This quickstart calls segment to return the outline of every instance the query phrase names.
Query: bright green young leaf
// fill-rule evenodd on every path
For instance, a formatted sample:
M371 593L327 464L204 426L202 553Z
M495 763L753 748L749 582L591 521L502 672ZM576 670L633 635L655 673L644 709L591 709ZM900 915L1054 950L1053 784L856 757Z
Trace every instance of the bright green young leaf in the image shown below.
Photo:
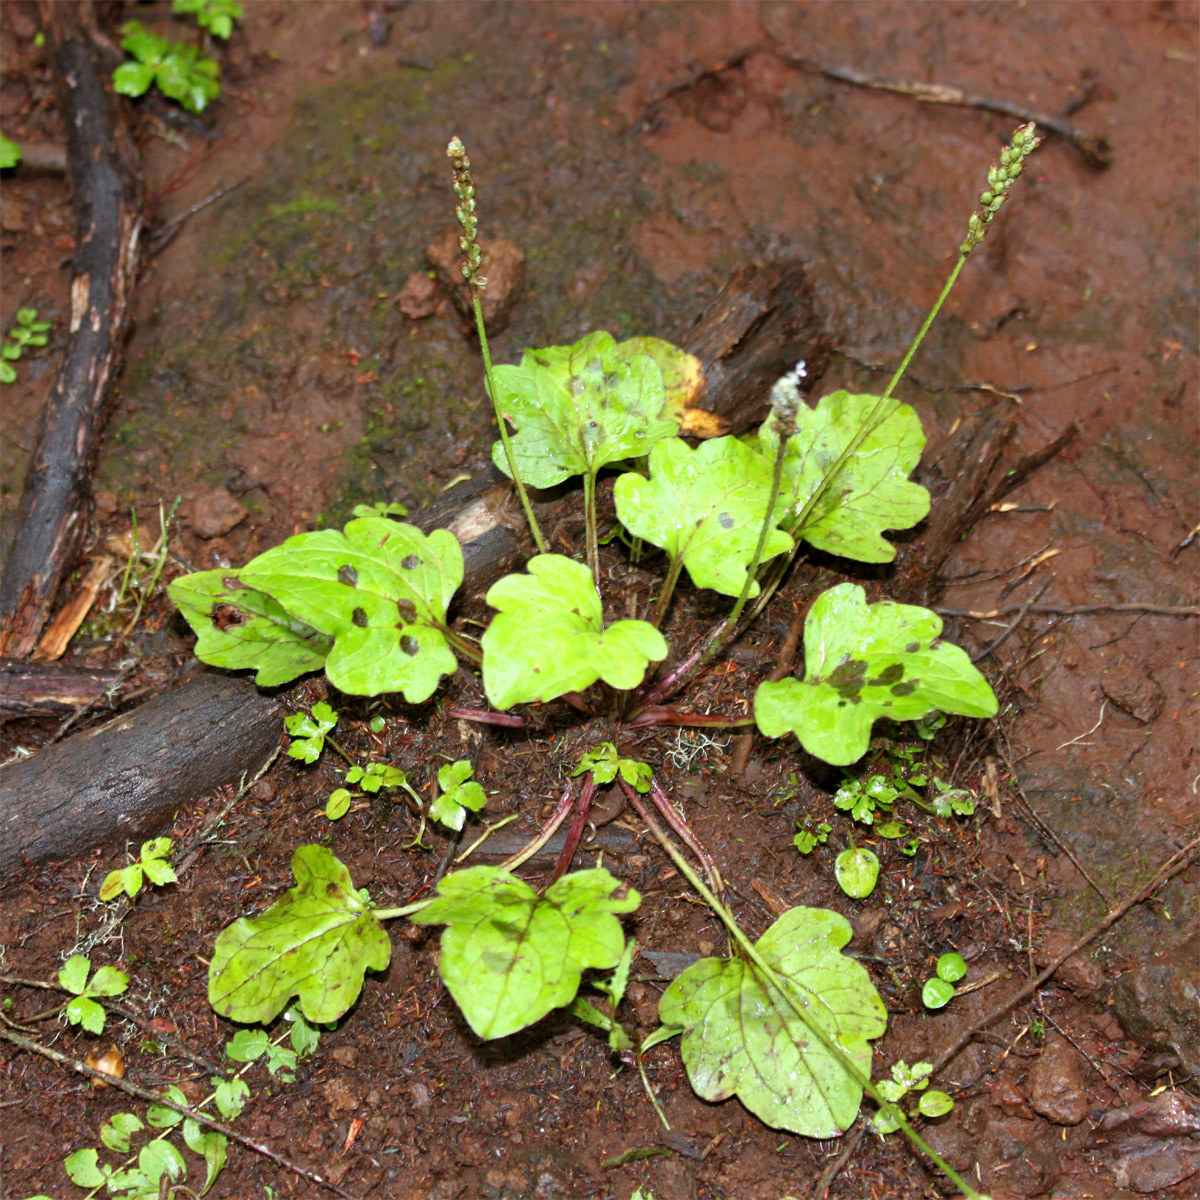
M946 1093L936 1089L925 1092L918 1101L918 1108L921 1114L928 1118L935 1118L946 1115L954 1108L954 1100Z
M805 621L805 678L763 683L755 695L755 715L760 731L771 738L793 732L808 752L834 765L849 765L869 749L871 727L878 717L912 721L935 709L972 717L995 717L998 704L990 686L961 648L938 641L943 621L930 610L884 600L868 606L862 587L846 583L824 592L814 603Z
M964 977L967 971L967 965L965 959L956 952L949 952L940 956L936 965L936 973L939 978L949 983L956 983Z
M626 941L616 914L634 911L641 899L636 891L627 890L606 870L599 868L564 875L541 896L528 884L497 867L481 866L455 872L440 880L434 902L411 918L416 924L444 924L439 972L473 1030L485 1040L503 1037L536 1022L552 1009L569 1003L577 992L582 971L589 968L609 969L619 962Z
M210 570L180 577L168 585L168 594L197 635L196 657L209 664L231 670L256 669L255 682L262 687L274 687L323 667L333 639L292 617L273 599L240 583L236 570Z
M228 1121L235 1119L244 1108L249 1099L250 1093L249 1087L242 1079L214 1080L215 1102L220 1113Z
M880 863L874 853L867 849L855 847L841 852L835 860L835 877L842 891L851 898L864 899L872 893L876 885L880 871Z
M623 780L642 794L649 792L653 776L653 769L649 764L636 760L619 758L614 743L606 742L582 755L577 767L572 773L572 777L577 777L587 771L591 771L594 783L599 786L611 783L620 774Z
M739 596L757 544L770 493L773 473L773 462L735 437L725 437L702 442L695 450L676 437L656 444L649 455L650 480L630 471L617 480L614 493L618 518L630 533L664 549L673 561L681 559L695 584L728 595ZM792 538L774 527L768 533L763 552L764 560L792 549ZM757 582L748 594L758 595Z
M86 996L78 996L71 1000L67 1005L65 1010L69 1023L81 1025L87 1032L97 1035L102 1032L105 1024L106 1016L104 1009L95 1001Z
M140 1118L130 1112L118 1112L100 1127L100 1137L102 1142L108 1149L121 1153L129 1153L131 1136L145 1127Z
M179 1124L184 1118L183 1114L163 1104L152 1103L147 1106L147 1123L154 1128L170 1129ZM163 1097L174 1104L188 1107L188 1102L187 1098L180 1088L175 1085L168 1085L163 1092Z
M356 890L346 868L324 846L308 845L296 849L291 868L298 884L258 918L240 918L218 936L209 972L209 1001L221 1015L240 1022L268 1023L296 996L309 1022L337 1020L354 1002L361 989L365 970L384 970L390 959L390 941L361 895Z
M907 480L920 458L925 442L920 420L910 406L872 396L838 391L821 398L815 410L801 403L797 416L797 429L788 442L784 465L787 487L786 510L789 520L801 519L793 534L824 551L863 562L888 562L894 560L895 548L881 536L884 529L907 529L926 517L930 506L928 490ZM770 417L760 431L760 446L767 457L773 460L778 437L776 422ZM872 415L876 412L874 429L838 464Z
M927 1008L934 1009L939 1009L945 1006L953 997L955 993L954 985L936 976L925 981L922 992L922 1001Z
M646 454L656 442L677 433L678 423L661 415L667 400L662 367L635 342L617 344L609 333L593 332L574 345L524 351L520 366L502 365L494 368L500 410L517 429L511 443L518 471L525 485L548 488L574 475L592 474L609 463ZM493 445L493 461L506 475L510 472L502 442Z
M862 1088L815 1038L783 997L744 960L708 958L690 966L671 983L660 1001L659 1016L664 1025L682 1031L682 1055L693 1089L703 1098L715 1102L736 1095L750 1111L771 1126L813 1137L834 1137L849 1128L859 1110ZM778 919L757 942L757 950L785 982L789 992L867 1078L870 1074L871 1052L869 1040L884 1034L887 1013L863 966L838 952L853 935L848 921L831 911L794 907Z
M448 605L463 576L462 548L452 534L440 529L426 535L411 525L376 516L349 521L344 532L326 530L299 534L252 560L238 573L242 582L272 597L298 620L335 639L325 664L329 681L348 694L372 695L401 690L409 703L421 703L433 693L441 677L456 670L456 660L443 633Z
M264 1029L244 1029L239 1031L226 1043L225 1054L234 1061L246 1063L254 1061L266 1053L272 1041Z
M292 1024L288 1039L298 1058L303 1058L315 1052L320 1040L321 1030L305 1019L302 1012L293 1006L284 1012L284 1019Z
M600 678L619 690L630 690L642 681L649 662L665 659L669 649L660 632L647 622L623 619L603 629L601 601L587 566L560 555L539 555L528 561L528 575L507 575L492 586L485 599L499 611L482 637L484 687L491 705L502 710L519 703L551 700L569 691L582 691Z
M352 799L352 793L344 788L337 788L330 793L325 808L325 817L331 821L340 820L349 810Z
M69 991L77 995L84 993L91 968L90 960L86 957L81 955L73 955L66 962L60 970L58 974L60 984Z
M284 719L285 728L291 739L287 752L289 756L310 764L318 760L323 750L326 735L335 728L338 720L338 713L324 702L317 702L308 714L302 711L286 715Z
M98 1151L94 1148L84 1148L64 1159L64 1167L70 1180L78 1186L85 1188L93 1188L103 1186L106 1177L99 1164Z
M467 810L478 812L486 803L486 795L481 785L472 779L473 769L469 760L460 760L443 765L438 771L438 784L441 791L430 807L429 816L451 829L458 831L463 827Z
M165 1174L172 1182L182 1181L187 1175L186 1164L179 1150L165 1139L159 1138L148 1143L140 1150L138 1158L138 1167L152 1184L157 1184Z

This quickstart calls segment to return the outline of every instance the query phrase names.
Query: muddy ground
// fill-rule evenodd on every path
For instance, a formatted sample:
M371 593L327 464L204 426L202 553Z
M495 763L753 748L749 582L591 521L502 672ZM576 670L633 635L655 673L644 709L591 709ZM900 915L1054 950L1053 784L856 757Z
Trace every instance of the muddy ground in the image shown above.
M980 662L1004 702L992 727L950 726L927 752L980 798L974 818L945 822L906 812L923 844L913 859L874 838L885 872L875 896L852 902L834 885L831 861L852 828L830 799L840 779L787 744L755 741L744 775L731 774L729 739L657 733L640 744L717 858L745 927L761 933L778 899L842 911L891 1016L875 1064L934 1057L1197 834L1196 619L1149 610L1197 604L1196 246L1196 4L392 4L252 2L221 57L226 91L201 119L149 98L135 112L150 209L160 229L221 190L145 265L126 364L98 466L93 552L115 551L114 580L70 649L74 662L129 666L127 682L86 724L192 671L187 634L159 589L129 633L130 599L117 600L135 515L144 548L178 495L166 574L241 562L296 530L340 522L364 499L423 505L456 479L484 471L493 432L477 359L446 302L396 303L452 220L444 145L457 132L472 152L484 235L504 235L524 251L528 284L492 354L500 361L598 329L672 337L743 263L803 258L838 355L821 386L882 387L945 277L988 162L1017 123L1014 117L855 87L811 69L813 64L956 87L1069 120L1112 147L1104 170L1059 136L1046 140L911 369L906 391L932 435L979 405L1018 405L1017 451L1037 449L1074 420L1080 437L964 539L935 603L964 615L1037 602ZM636 1078L588 1031L562 1016L490 1046L473 1038L436 976L435 939L395 937L392 964L286 1084L253 1067L252 1101L236 1127L361 1197L628 1197L639 1186L663 1200L810 1196L843 1147L769 1130L740 1107L695 1099L673 1044L651 1051L647 1071L673 1130L663 1134ZM951 1164L991 1193L1033 1197L1194 1196L1199 1168L1196 866L1133 909L1040 990L994 1022L940 1076L958 1106L925 1132ZM121 844L28 873L0 904L4 975L47 981L76 949L132 973L128 1004L149 1026L114 1018L102 1040L44 1021L37 1033L75 1059L115 1044L131 1081L201 1097L208 1074L179 1051L218 1063L233 1029L206 1006L203 968L219 929L278 895L297 845L326 843L382 904L402 904L428 884L447 843L410 851L414 822L403 807L363 802L333 826L321 810L338 771L278 759L172 887L148 894L118 923L95 898L103 873L125 860ZM4 398L1 531L9 540L21 478L64 337L73 224L62 181L20 167L0 184L4 329L24 304L56 323L46 351L24 359ZM399 764L425 789L444 756L471 754L513 836L533 831L570 766L569 739L524 739L447 720L440 705L386 707L383 734L368 731L369 706L337 698L347 749ZM76 1196L61 1163L129 1101L6 1044L0 1052L0 1192ZM722 952L721 930L627 815L597 833L606 864L643 892L628 1021L647 1032L676 955ZM62 140L32 4L1 9L3 132L21 142ZM831 1197L933 1196L951 1189L898 1141L866 1137L828 1185ZM752 693L803 598L786 592L696 699L717 709ZM329 1195L270 1160L234 1146L210 1196ZM919 994L939 953L961 951L976 988L933 1014ZM948 615L947 636L978 653L1013 622L1016 611L992 618ZM229 799L229 791L181 813L167 833L184 843ZM55 727L27 722L3 729L5 757L35 749ZM790 845L797 821L833 826L828 844L804 859ZM8 1019L45 1009L45 994L7 984ZM716 611L684 594L672 637ZM445 694L451 703L479 704L481 693L460 675ZM137 18L165 29L167 5L136 5ZM311 683L288 701L308 704L324 691ZM106 29L136 8L107 6Z

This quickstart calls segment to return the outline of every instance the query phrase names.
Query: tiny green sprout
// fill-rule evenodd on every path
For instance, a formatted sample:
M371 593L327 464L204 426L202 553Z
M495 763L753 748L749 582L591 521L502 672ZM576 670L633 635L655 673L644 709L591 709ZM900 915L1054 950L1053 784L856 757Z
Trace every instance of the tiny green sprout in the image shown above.
M378 734L382 733L386 726L386 721L384 717L380 715L375 715L370 721L368 727L372 733Z
M269 1073L280 1078L284 1082L294 1082L293 1072L299 1058L298 1051L283 1046L274 1041L266 1031L261 1029L241 1029L226 1045L226 1055L235 1062L250 1063L264 1056Z
M378 501L372 504L356 504L352 511L354 517L382 517L400 519L407 515L408 510L404 505L397 502Z
M125 973L111 966L100 967L88 980L92 965L87 957L74 954L59 971L59 981L62 987L75 995L65 1008L69 1023L81 1025L86 1031L98 1035L103 1031L106 1018L105 1009L92 998L98 996L114 996L123 993L128 988L129 978Z
M240 0L173 0L172 9L173 14L194 14L200 27L208 30L213 36L227 40L231 35L234 21L242 18L243 10Z
M486 804L486 795L481 785L473 779L473 767L467 759L444 764L438 771L439 795L430 806L429 817L456 831L463 829L467 810L478 813Z
M146 879L158 886L176 882L177 878L169 860L172 843L171 838L161 837L142 843L139 858L124 868L111 871L106 877L99 891L99 899L105 903L115 898L123 892L131 899L140 892Z
M653 776L653 769L646 763L636 760L619 758L614 743L605 742L598 747L585 753L581 758L577 767L572 773L572 777L577 777L587 771L591 771L594 783L600 787L613 782L619 773L623 780L642 794L649 792Z
M217 63L193 45L169 40L148 31L138 21L129 21L122 27L123 37L120 45L134 58L117 67L113 74L114 91L130 97L140 97L156 82L162 92L190 112L201 113L220 92L220 71Z
M817 845L825 843L831 830L831 826L823 821L814 830L807 827L800 829L793 838L794 844L801 855L808 855L815 849Z
M936 975L925 982L922 991L922 1001L928 1009L939 1009L948 1004L955 994L955 984L965 976L968 967L962 956L955 952L949 952L939 957L936 966Z
M15 167L20 161L22 157L22 153L19 144L0 134L0 169L7 169Z
M324 702L319 702L312 707L311 713L299 712L287 715L284 720L285 727L292 740L288 747L288 755L309 764L316 762L323 750L329 733L336 727L339 713ZM332 739L328 739L333 746Z
M0 383L15 383L17 376L15 369L11 364L21 358L27 347L45 347L48 341L47 332L52 326L51 322L37 320L37 308L23 307L15 314L15 322L0 345Z
M370 761L365 768L355 764L350 767L344 778L345 783L367 794L376 794L385 788L404 788L420 807L420 798L409 785L406 773L393 765ZM329 795L324 814L331 820L338 820L347 813L354 795L346 786L335 790Z
M881 1096L892 1105L897 1105L909 1093L921 1092L916 1111L909 1116L919 1114L928 1118L940 1117L952 1110L954 1103L949 1094L936 1090L927 1090L929 1078L932 1072L932 1063L920 1062L910 1067L903 1059L892 1066L892 1079L879 1081L876 1086ZM875 1132L881 1136L893 1132L900 1127L901 1121L897 1109L888 1106L876 1113L872 1123Z

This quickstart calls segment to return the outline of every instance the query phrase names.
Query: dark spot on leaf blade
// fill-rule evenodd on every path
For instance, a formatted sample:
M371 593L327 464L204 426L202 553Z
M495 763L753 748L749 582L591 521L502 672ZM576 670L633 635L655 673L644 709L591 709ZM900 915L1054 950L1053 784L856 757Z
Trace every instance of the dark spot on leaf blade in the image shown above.
M352 565L347 564L338 568L337 575L338 581L344 585L351 587L357 587L358 575L356 568Z
M402 635L399 644L401 650L410 657L414 657L419 653L420 645L417 639L409 635Z
M718 524L724 529L727 530L734 528L735 522L733 516L726 512L722 512L717 515Z
M876 677L869 681L872 686L886 686L897 683L904 678L904 665L897 663L893 663L887 667Z
M420 557L416 554L410 554L401 559L401 567L406 570L412 570L416 568L420 565Z
M906 696L915 692L920 681L918 680L908 680L895 684L891 689L892 694L896 696Z
M368 615L364 609L357 607L353 610L352 617L352 621L355 626L362 628L366 628L369 623Z

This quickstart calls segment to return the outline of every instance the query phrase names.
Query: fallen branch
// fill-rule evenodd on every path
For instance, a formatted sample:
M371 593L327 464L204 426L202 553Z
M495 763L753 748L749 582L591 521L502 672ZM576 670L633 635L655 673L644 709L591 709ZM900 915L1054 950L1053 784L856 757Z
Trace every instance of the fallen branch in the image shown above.
M245 1136L199 1111L176 1103L164 1096L97 1069L52 1049L33 1039L26 1037L0 1026L0 1037L26 1051L40 1055L61 1066L123 1091L130 1096L161 1106L192 1119L299 1176L333 1192L347 1200L357 1200L354 1196L320 1175L301 1166L268 1147Z
M50 46L68 150L77 225L68 350L44 409L37 442L30 460L18 512L21 523L0 579L0 656L28 657L49 617L61 584L82 548L91 504L90 478L111 384L119 364L137 268L141 219L134 151L124 132L110 92L109 68L102 59L92 4L42 1L39 15Z
M1135 602L1131 603L1108 603L1073 605L1013 605L987 610L970 610L934 606L933 611L946 616L984 620L1019 613L1065 616L1107 612L1128 612L1175 617L1191 617L1200 616L1200 606L1172 606Z
M877 77L846 67L824 65L805 58L784 53L779 56L792 65L856 86L906 95L921 102L971 108L1012 117L1022 122L1033 122L1042 130L1053 132L1076 148L1090 168L1106 169L1113 162L1113 151L1108 139L1101 135L1090 135L1064 117L1041 112L1019 103L970 92L951 85ZM1087 98L1083 98L1071 111L1077 110Z

